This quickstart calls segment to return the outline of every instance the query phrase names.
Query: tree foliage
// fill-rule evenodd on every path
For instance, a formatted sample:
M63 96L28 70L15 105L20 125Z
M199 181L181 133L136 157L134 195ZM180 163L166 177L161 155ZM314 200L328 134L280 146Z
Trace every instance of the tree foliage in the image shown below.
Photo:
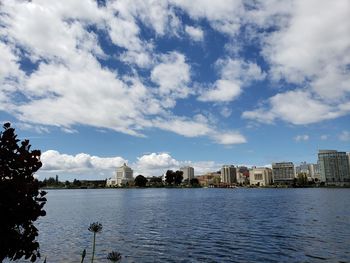
M14 130L9 123L3 125L4 130L0 135L0 211L1 215L0 220L0 259L1 263L6 257L13 261L22 258L29 259L33 262L40 256L39 249L39 244L36 239L38 235L38 229L34 226L34 222L41 216L45 216L46 212L42 209L46 202L46 192L39 190L39 182L33 177L34 173L38 171L42 165L40 158L41 152L38 150L30 150L31 145L27 139L18 144L21 140L18 140Z
M181 183L183 179L183 172L181 171L175 171L169 170L166 172L166 176L165 179L166 183L170 185L173 184L177 185L181 184Z
M135 178L134 183L135 181L135 186L141 187L145 187L148 181L147 178L146 179L143 175L139 175Z

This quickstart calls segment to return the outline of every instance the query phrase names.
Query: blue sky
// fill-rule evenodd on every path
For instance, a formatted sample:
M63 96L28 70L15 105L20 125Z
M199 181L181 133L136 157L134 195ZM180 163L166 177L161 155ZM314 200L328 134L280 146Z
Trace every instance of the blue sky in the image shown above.
M148 175L159 175L168 169L176 169L183 165L193 165L197 174L216 170L223 164L264 166L277 161L316 162L318 149L350 150L350 4L348 0L326 1L278 0L252 1L226 0L210 1L164 0L160 1L132 0L108 1L79 0L55 1L5 1L0 6L0 120L12 122L21 138L29 138L34 148L42 149L43 166L38 175L42 178L57 174L63 179L103 179L111 176L115 168L126 161L136 172Z

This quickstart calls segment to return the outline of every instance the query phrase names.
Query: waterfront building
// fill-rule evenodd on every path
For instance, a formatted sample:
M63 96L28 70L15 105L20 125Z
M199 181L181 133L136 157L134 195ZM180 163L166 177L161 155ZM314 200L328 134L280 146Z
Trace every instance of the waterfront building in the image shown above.
M237 174L236 176L237 180L237 184L243 184L241 185L249 184L249 169L245 166L239 166L237 169Z
M183 172L183 181L188 179L188 182L192 179L194 178L194 168L189 166L184 166L186 167L181 167L180 170L181 171Z
M123 166L117 168L115 174L112 178L108 179L106 185L110 187L113 186L120 186L133 183L134 181L133 174L133 170L124 163Z
M250 173L249 177L250 183L250 185L265 186L273 184L272 171L270 168L263 167L259 168L254 167L249 171Z
M236 168L232 165L223 165L221 169L221 184L227 185L231 185L237 183L236 170Z
M198 180L200 185L202 186L211 187L215 187L220 185L221 179L221 173L215 172L211 172L213 173L208 173L203 175L197 176L196 177Z
M291 162L281 162L279 163L273 163L272 166L272 170L273 182L279 184L292 184L295 177L295 173L294 164Z
M308 181L312 181L315 179L320 179L319 167L318 164L314 164L303 162L299 165L295 167L296 173L296 175L301 174L306 174L308 179Z
M339 152L335 150L320 150L318 154L318 160L320 168L321 181L329 185L346 185L350 184L350 175L349 160L346 152Z

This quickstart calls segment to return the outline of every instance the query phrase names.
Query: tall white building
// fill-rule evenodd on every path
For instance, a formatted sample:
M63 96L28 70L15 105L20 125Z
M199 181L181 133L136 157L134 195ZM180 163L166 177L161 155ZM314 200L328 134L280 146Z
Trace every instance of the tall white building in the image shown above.
M186 167L181 167L180 170L181 171L183 172L183 180L189 179L187 180L189 181L194 178L194 168L189 166L184 166Z
M263 186L271 185L273 183L272 174L272 170L269 168L261 167L263 168L254 168L249 171L249 175L250 185L254 185Z
M124 185L128 183L130 183L134 181L133 174L133 170L124 163L123 166L117 168L115 175L112 178L108 179L106 185L109 186L119 186Z
M232 165L223 165L221 169L221 183L227 184L230 185L236 183L237 183L236 172L236 168Z

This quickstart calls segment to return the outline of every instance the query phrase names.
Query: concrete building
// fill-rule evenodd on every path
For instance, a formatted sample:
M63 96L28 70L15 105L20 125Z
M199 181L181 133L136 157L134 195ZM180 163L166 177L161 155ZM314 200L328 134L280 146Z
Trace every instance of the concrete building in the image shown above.
M249 179L250 181L250 185L265 186L273 184L272 171L270 168L261 167L263 168L252 168L250 171Z
M227 185L231 185L237 183L236 170L236 168L232 165L223 165L221 169L221 184Z
M320 168L321 181L329 185L346 185L350 184L350 176L349 159L346 152L339 152L335 150L320 150L318 154L318 160Z
M279 184L292 184L295 177L295 173L294 164L291 162L281 162L279 163L274 163L272 164L272 168L273 182Z
M194 168L189 166L184 166L186 167L181 167L180 170L181 171L183 172L183 181L188 179L188 181L189 181L194 178Z
M115 175L112 178L108 179L106 185L110 187L113 186L121 186L127 184L133 183L134 181L133 174L133 170L124 163L123 166L117 168Z

